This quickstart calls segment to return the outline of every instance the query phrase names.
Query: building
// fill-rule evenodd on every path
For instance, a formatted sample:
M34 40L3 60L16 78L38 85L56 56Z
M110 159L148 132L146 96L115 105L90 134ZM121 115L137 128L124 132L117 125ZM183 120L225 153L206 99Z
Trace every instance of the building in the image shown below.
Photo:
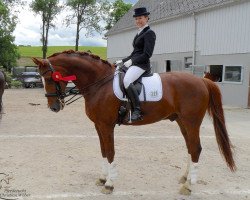
M110 62L127 56L132 52L132 41L137 31L134 24L133 13L134 8L145 6L151 14L149 23L152 29L156 32L157 38L154 54L151 59L153 70L157 72L176 71L186 71L202 77L204 71L208 71L218 77L218 84L221 89L224 104L234 106L247 108L250 107L250 27L250 0L139 0L129 12L120 19L106 35L108 40L107 51L107 56Z

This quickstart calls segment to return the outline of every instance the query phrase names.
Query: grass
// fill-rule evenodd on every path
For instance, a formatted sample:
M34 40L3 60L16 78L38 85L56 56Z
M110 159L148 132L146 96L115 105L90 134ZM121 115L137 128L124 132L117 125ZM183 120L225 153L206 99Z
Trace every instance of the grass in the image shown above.
M19 46L18 49L21 56L21 57L18 61L18 65L21 66L27 66L34 65L34 64L31 59L31 57L43 58L42 57L42 47L40 46L33 46L35 47L29 46ZM102 59L106 59L107 57L106 52L107 54L107 48L105 47L101 47L85 46L81 46L80 48L79 46L79 51L86 51L90 50L92 53L93 54L100 56ZM75 47L73 46L49 46L48 49L47 56L49 56L55 53L60 52L67 50L73 49L74 51Z

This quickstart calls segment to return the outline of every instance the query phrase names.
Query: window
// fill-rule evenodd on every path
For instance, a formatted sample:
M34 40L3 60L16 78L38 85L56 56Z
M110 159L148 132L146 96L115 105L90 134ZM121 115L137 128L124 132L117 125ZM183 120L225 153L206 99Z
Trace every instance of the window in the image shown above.
M224 71L225 69L224 76L224 81L227 82L242 82L242 66L224 66Z
M199 77L203 77L204 75L205 69L206 71L206 66L204 65L192 65L190 66L192 69L192 73L197 76Z
M213 80L215 82L226 82L237 83L241 83L242 81L242 66L232 66L214 65L210 65L209 68L209 79Z
M192 59L194 58L190 57L185 57L184 60L185 68L190 68L190 67L192 64Z

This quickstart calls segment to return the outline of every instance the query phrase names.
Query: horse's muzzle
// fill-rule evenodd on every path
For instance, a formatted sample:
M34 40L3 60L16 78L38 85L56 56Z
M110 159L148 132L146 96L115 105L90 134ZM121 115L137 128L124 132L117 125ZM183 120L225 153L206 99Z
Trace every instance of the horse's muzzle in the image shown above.
M58 101L60 100L57 100L57 101L53 103L50 107L51 111L56 112L60 112L58 111L63 110L65 104L63 100Z

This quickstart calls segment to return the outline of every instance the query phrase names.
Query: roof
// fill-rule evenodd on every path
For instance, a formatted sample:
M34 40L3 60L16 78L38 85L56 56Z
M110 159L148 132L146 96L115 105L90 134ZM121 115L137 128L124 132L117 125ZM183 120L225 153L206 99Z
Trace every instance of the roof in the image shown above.
M106 34L106 36L118 33L122 31L131 29L135 28L133 16L135 8L142 7L146 7L150 14L150 24L159 22L159 21L171 19L182 16L187 15L198 12L201 12L209 9L223 6L237 2L243 2L247 0L140 0L112 27Z

